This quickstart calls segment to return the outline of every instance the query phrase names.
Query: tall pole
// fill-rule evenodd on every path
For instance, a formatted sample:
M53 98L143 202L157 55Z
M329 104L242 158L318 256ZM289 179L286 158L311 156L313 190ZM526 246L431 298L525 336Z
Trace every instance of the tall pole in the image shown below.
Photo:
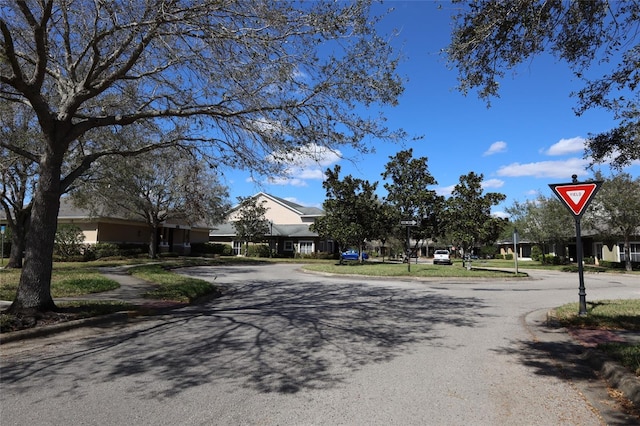
M3 268L4 266L4 243L5 225L1 225L3 226L0 226L0 236L1 234L0 241L0 267Z
M410 257L411 252L410 249L410 227L411 226L407 225L407 258L408 272L410 272L410 262L411 264Z
M581 237L581 233L580 218L576 217L575 221L576 225L576 253L578 265L579 285L579 316L587 316L586 297L586 292L584 280L583 261L583 249Z
M516 276L518 273L518 253L517 249L518 239L518 232L516 228L514 228L513 239L514 250L515 272Z

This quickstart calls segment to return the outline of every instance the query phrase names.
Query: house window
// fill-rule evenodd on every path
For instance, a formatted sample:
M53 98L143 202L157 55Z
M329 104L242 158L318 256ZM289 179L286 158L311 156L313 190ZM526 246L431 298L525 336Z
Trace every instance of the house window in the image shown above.
M284 242L284 251L293 251L294 249L293 245L293 241L289 240Z
M640 262L640 243L630 243L630 258L632 262ZM620 247L620 261L622 262L626 261L624 249L624 245L622 242L619 247Z
M314 246L313 241L300 241L299 246L299 250L301 254L312 254L314 250Z
M237 256L241 254L242 245L242 241L233 241L233 254Z

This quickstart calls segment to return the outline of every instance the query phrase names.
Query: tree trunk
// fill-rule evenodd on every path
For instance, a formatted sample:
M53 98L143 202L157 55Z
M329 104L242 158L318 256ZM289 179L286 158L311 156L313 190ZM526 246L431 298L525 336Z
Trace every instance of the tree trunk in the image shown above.
M149 258L154 259L158 257L158 249L157 251L158 243L158 225L154 223L152 224L151 225L151 229L149 243Z
M38 185L34 194L29 231L26 236L24 263L16 296L9 310L12 313L57 310L51 295L51 280L53 265L53 256L55 236L57 228L57 220L60 204L60 176L62 157L57 158L52 155L45 155L40 164Z
M15 213L16 218L12 229L11 244L11 249L9 259L6 268L14 268L18 269L22 268L26 237L28 230L31 211L31 207L29 207L21 210Z

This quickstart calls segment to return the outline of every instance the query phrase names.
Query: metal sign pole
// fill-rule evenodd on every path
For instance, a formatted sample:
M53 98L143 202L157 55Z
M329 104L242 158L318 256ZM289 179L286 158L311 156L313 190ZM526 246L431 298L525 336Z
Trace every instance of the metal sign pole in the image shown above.
M518 253L517 249L518 239L518 232L516 228L514 228L513 236L514 252L515 271L516 277L518 274Z
M603 181L577 182L577 175L572 175L572 183L550 184L549 186L574 216L576 225L576 254L578 266L579 284L579 316L587 316L586 297L586 293L584 279L583 256L580 221L582 215L601 186Z
M586 297L586 292L584 279L583 256L583 249L581 235L580 217L576 217L575 221L576 225L576 253L578 265L579 285L579 316L587 316Z
M410 263L411 265L410 256L411 252L410 243L410 227L409 225L406 227L407 231L407 258L408 272L410 272Z
M411 226L415 226L419 223L415 220L401 220L400 224L407 227L406 253L407 259L408 268L408 272L410 272L410 257L411 253L410 236L410 228Z

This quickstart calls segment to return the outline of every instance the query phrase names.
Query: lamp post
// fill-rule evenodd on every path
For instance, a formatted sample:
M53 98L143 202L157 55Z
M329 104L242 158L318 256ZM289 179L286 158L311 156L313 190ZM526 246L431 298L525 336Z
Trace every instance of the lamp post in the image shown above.
M517 276L518 272L518 254L517 250L518 238L518 232L516 228L514 228L513 237L514 253L515 269L515 273Z

